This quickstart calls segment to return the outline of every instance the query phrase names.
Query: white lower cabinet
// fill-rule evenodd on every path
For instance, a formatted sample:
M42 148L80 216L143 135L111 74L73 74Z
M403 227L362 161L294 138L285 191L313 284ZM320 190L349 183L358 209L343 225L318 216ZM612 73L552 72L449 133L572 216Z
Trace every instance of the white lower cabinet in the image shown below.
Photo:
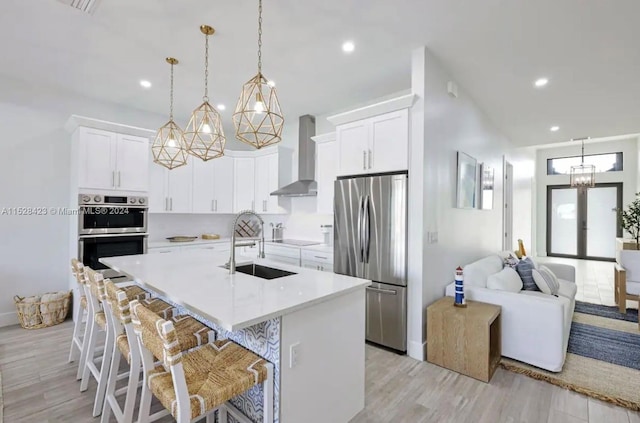
M319 251L317 250L309 250L301 249L301 266L305 268L330 272L333 272L333 254Z

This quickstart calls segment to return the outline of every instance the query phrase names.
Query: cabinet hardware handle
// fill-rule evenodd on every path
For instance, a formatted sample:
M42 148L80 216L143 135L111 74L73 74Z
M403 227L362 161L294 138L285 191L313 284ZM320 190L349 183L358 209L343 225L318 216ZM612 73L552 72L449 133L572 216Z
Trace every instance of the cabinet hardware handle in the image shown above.
M366 170L366 151L363 150L363 170Z
M121 185L121 173L122 172L118 171L118 182L117 186L120 187Z
M116 186L115 181L115 171L112 171L112 185L115 189Z
M168 197L165 197L165 211L168 211L169 210L168 203Z
M382 294L393 295L397 295L397 291L388 289L382 289L378 288L366 287L366 290L372 292L374 292Z
M172 199L173 200L171 196L170 201L170 211L173 211L173 203Z
M327 259L327 257L319 256L313 256L316 258L323 259Z
M255 208L255 202L256 201L252 200L251 205L251 210L254 210Z
M372 167L372 151L370 150L368 150L368 168L371 169Z
M212 200L211 203L211 210L212 212L215 211L214 204L214 200Z
M217 200L218 199L214 200L215 204L215 210L217 213L218 208L217 207Z

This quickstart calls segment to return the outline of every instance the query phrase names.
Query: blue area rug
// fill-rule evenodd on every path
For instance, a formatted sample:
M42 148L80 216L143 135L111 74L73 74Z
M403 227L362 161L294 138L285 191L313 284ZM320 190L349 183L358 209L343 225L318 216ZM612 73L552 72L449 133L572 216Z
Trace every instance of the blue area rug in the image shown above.
M570 353L638 370L640 370L640 333L634 334L615 330L600 328L600 327L573 322L571 328L569 340L568 351Z
M619 312L618 307L614 306L606 306L576 301L575 312L586 314L594 315L607 318L632 322L638 322L638 310L634 309L627 309L627 313L625 314Z

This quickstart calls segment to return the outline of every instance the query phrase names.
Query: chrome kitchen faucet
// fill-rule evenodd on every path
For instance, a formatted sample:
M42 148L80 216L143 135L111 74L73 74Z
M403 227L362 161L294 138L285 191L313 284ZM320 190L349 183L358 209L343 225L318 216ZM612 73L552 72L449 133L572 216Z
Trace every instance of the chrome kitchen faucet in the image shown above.
M260 215L251 210L247 210L239 213L234 220L232 228L231 243L231 249L229 263L227 264L231 275L234 274L236 269L235 252L236 247L243 246L255 245L255 243L236 244L236 239L239 235L242 238L247 239L258 240L259 246L259 258L265 258L264 247L264 222ZM260 238L257 238L257 228L251 225L251 220L239 222L243 216L253 216L258 219L260 226Z

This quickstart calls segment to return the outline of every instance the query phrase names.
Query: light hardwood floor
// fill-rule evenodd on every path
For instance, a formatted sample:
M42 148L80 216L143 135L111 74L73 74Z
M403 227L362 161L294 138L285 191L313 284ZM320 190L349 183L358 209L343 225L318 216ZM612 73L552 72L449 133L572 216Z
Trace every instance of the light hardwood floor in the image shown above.
M366 408L351 423L395 423L443 422L530 423L640 423L640 414L574 393L540 381L498 369L489 385L433 365L367 346L366 382ZM67 364L68 347L72 329L71 321L51 328L29 331L14 326L0 329L0 370L2 370L5 408L5 423L57 422L94 423L100 421L91 417L92 402L95 391L95 382L90 383L88 392L79 393L79 383L75 379L75 364Z

